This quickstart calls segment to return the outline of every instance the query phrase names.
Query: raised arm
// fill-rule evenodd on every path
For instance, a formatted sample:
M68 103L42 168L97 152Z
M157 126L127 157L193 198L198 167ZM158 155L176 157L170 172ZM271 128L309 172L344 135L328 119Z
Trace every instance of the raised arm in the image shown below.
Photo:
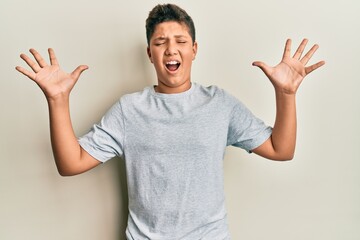
M299 87L304 78L310 73L325 64L323 60L310 66L306 66L309 61L318 48L318 45L314 45L302 58L302 55L308 41L306 38L302 41L294 55L291 58L291 41L289 38L286 42L285 48L281 62L273 68L264 63L258 61L253 63L253 65L259 67L269 79L275 88L276 102L276 117L272 135L264 144L253 150L253 152L264 157L275 160L291 160L294 156L296 141L296 131L297 127L296 112L296 94Z
M36 83L44 93L48 103L50 123L50 130L52 147L55 160L60 175L64 176L75 175L86 171L96 166L100 163L81 148L74 133L71 121L69 107L69 99L70 93L83 71L89 68L84 65L79 66L71 73L64 72L60 67L54 52L52 49L48 49L50 60L50 65L48 65L39 53L35 49L30 49L30 52L36 60L34 61L25 54L19 55L30 67L33 70L31 71L17 65L16 70L28 77Z

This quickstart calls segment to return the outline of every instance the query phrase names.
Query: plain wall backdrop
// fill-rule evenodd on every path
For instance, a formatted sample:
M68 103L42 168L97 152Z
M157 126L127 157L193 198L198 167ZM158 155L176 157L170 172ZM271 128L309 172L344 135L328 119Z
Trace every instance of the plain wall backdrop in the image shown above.
M264 239L291 240L355 240L360 238L360 95L359 62L360 50L360 2L355 0L331 1L324 0L310 1L261 0L257 1L184 1L175 1L193 17L197 30L198 54L193 66L192 80L204 85L218 85L239 98L259 117L269 124L273 125L275 114L274 91L269 81L259 69L251 66L252 61L261 60L273 66L280 61L286 38L293 38L293 52L304 37L309 38L309 46L317 43L321 46L310 63L325 60L326 65L308 76L300 87L297 97L298 115L298 138L295 159L289 162L273 162L232 147L227 149L224 168L226 196L230 230L233 239L254 240ZM35 48L47 58L47 47L54 48L62 68L69 72L82 63L91 68L83 74L71 94L71 109L73 125L77 135L85 134L92 125L97 122L110 106L124 94L140 90L156 82L155 72L146 55L145 20L149 12L159 1L71 0L52 1L42 0L0 0L1 53L0 106L1 113L0 136L0 240L42 239L61 240L107 240L124 239L127 214L127 202L126 181L123 160L116 158L86 173L73 177L59 177L53 160L50 143L47 104L42 92L35 83L15 71L15 65L27 66L18 56L23 52L28 53L28 48Z

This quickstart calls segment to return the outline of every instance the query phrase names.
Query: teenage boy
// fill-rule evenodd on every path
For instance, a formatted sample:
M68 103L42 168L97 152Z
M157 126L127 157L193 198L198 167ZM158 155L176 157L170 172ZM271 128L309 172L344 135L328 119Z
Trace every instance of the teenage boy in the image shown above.
M273 128L267 126L250 112L243 104L216 86L204 87L191 81L191 66L197 52L197 43L195 39L195 29L192 19L183 9L171 4L158 5L150 12L146 22L146 29L148 46L147 53L156 70L158 82L156 86L147 87L143 91L123 96L106 114L99 124L94 125L90 132L77 140L72 127L69 111L69 95L80 74L89 67L82 65L69 74L60 69L57 59L53 50L49 48L50 64L49 66L35 49L30 50L36 62L24 54L20 56L34 71L29 71L21 67L16 67L17 70L36 82L45 94L49 106L51 139L54 156L60 175L75 175L86 171L116 156L124 157L126 164L129 200L129 213L126 233L127 239L208 239L212 240L230 239L227 224L223 184L223 157L226 146L233 145L267 158L275 160L288 160L293 158L296 135L296 115L295 96L299 86L306 75L323 65L324 61L305 67L319 46L315 45L302 57L307 40L303 40L293 56L290 56L291 41L287 40L282 60L277 66L271 67L261 62L252 63L262 70L274 86L276 95L276 119Z

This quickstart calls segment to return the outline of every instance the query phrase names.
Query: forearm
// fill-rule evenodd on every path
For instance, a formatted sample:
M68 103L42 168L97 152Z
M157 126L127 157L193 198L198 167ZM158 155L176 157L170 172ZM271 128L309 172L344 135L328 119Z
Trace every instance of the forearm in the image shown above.
M74 171L81 158L81 148L74 133L71 121L69 107L69 97L62 97L55 100L48 100L49 111L50 127L51 140L54 157L58 170L61 175L71 175L76 174Z
M276 91L276 117L271 138L274 151L276 155L279 159L292 159L295 151L296 139L297 122L296 115L296 98L295 94L287 94L280 91Z

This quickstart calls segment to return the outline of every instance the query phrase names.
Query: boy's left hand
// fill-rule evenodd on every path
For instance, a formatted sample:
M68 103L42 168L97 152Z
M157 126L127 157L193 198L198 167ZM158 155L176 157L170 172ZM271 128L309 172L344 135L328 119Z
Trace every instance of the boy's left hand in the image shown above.
M324 65L325 63L323 60L315 64L306 67L306 65L319 46L316 44L301 58L303 52L308 41L307 39L304 39L299 46L293 57L290 57L291 51L291 39L287 39L282 59L280 63L274 67L271 67L264 63L259 61L254 62L253 65L259 67L271 81L276 91L280 91L287 94L296 94L297 90L305 76L311 72Z

